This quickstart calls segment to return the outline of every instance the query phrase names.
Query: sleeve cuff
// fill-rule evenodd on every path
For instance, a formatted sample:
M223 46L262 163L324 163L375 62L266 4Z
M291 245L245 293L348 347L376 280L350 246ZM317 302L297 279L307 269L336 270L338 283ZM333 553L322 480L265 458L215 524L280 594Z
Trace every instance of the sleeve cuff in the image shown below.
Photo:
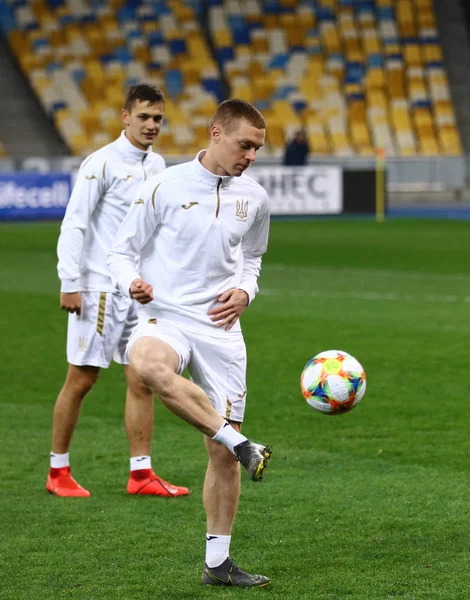
M69 279L65 280L61 280L61 286L60 291L63 293L74 293L80 291L79 288L79 279Z
M248 296L248 306L250 305L252 301L255 297L258 290L258 287L255 285L251 285L247 282L242 282L237 288L246 292Z
M130 298L131 298L130 293L130 287L133 281L141 277L137 274L135 274L131 276L124 279L119 282L119 288L121 292L121 293Z

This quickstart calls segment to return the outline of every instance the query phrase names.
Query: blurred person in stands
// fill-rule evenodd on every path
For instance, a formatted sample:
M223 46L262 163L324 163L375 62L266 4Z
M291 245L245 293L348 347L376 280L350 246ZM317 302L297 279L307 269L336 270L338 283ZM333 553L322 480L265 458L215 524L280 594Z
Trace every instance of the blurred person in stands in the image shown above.
M45 488L50 492L62 497L87 497L91 494L75 480L70 472L69 449L84 398L97 381L101 368L108 368L112 360L123 365L127 386L125 413L125 424L130 450L130 474L127 486L127 493L170 497L188 495L189 489L168 483L153 472L151 464L151 443L153 424L153 396L151 390L140 381L130 368L125 356L125 349L131 333L137 323L135 302L115 290L106 261L107 252L111 247L112 241L142 182L165 169L165 159L151 150L162 126L165 104L163 93L152 85L140 84L129 88L121 114L125 128L118 139L93 153L83 161L63 219L58 245L58 274L61 282L60 308L68 313L67 353L68 369L65 382L55 403L53 418L50 468Z
M203 433L209 460L203 490L203 501L207 518L205 563L201 583L214 586L263 587L270 582L266 576L246 573L236 565L230 555L231 534L240 496L240 463L254 481L260 481L271 455L270 447L252 442L241 433L246 401L246 349L239 319L256 295L263 254L267 248L269 228L269 201L266 191L245 172L255 160L257 150L265 143L266 121L254 106L244 100L232 99L220 104L211 122L209 145L191 161L172 167L144 183L119 229L108 256L108 264L121 292L137 302L139 322L128 344L129 364L168 409ZM187 366L191 381L181 376Z
M298 130L294 137L287 145L285 151L283 164L286 166L304 166L307 161L308 155L310 151L309 145L304 130Z

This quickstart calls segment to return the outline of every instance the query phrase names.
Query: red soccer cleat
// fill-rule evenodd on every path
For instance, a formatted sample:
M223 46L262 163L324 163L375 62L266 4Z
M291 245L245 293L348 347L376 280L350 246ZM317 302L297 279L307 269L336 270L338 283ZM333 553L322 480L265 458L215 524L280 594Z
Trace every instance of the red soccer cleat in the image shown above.
M139 495L152 495L166 497L184 496L190 494L189 488L172 485L156 475L152 469L142 469L132 471L128 482L127 489L128 494Z
M78 484L71 474L70 471L70 467L64 467L59 469L51 468L48 475L46 485L46 489L51 493L61 497L90 497L90 492Z

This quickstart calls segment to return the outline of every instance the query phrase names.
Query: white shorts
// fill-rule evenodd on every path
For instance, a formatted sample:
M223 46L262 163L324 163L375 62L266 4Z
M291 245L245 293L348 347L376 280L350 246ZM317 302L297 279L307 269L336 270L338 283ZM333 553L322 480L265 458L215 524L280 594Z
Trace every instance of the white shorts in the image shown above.
M178 374L182 374L187 367L192 381L201 387L206 393L217 412L226 419L238 422L243 422L246 400L246 365L247 361L246 348L242 333L237 332L222 336L210 336L205 333L190 332L183 329L182 325L173 321L158 319L151 319L140 322L132 334L127 347L127 353L136 341L143 337L154 337L170 345L179 356Z
M133 329L136 327L138 320L134 301L119 294L102 292L81 292L81 315L69 314L67 340L67 359L70 364L77 366L92 366L108 368L112 360L120 364L128 364L126 357L126 347Z

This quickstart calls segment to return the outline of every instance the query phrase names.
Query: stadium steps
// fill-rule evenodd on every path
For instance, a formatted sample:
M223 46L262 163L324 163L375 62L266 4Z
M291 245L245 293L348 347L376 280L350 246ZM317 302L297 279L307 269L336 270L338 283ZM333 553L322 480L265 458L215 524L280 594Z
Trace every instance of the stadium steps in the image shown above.
M203 2L202 9L198 16L198 19L200 27L215 64L217 65L221 86L221 92L222 96L218 100L220 102L231 97L229 90L231 89L224 72L223 66L218 59L216 50L209 26L209 16L207 2Z
M455 114L463 146L466 153L470 153L470 106L468 102L468 95L470 87L470 53L469 34L467 30L465 17L460 0L434 0L434 8L436 13L441 43L443 50L445 66L448 77L452 97L454 102Z
M28 83L19 69L10 51L8 46L0 35L0 87L2 95L2 109L0 113L0 130L2 134L2 141L6 154L11 158L23 158L31 156L51 156L70 155L69 151L52 124L35 98Z

